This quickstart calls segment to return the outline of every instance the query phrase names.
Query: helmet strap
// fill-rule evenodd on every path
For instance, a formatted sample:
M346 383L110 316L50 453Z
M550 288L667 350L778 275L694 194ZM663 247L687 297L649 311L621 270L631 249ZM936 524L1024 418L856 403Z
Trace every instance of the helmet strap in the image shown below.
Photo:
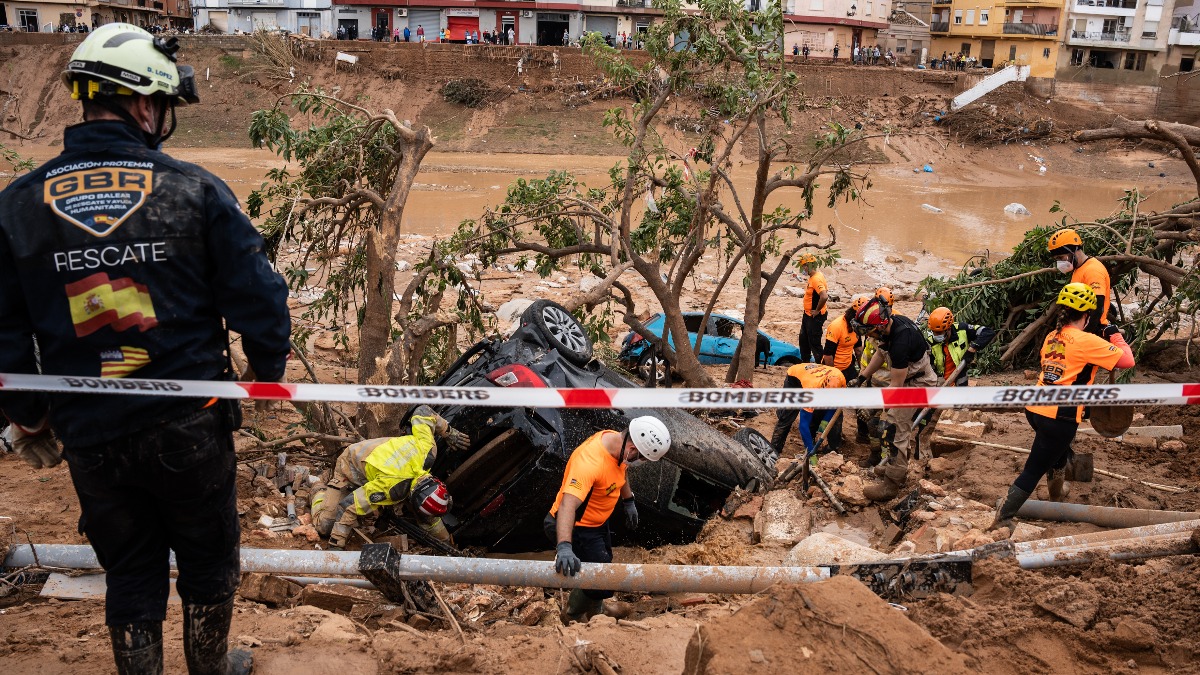
M131 112L117 101L114 96L95 96L92 100L99 105L140 131L149 149L157 150L175 131L177 124L174 102L161 98L162 106L158 111L157 119L154 132L148 132ZM171 117L170 127L164 135L163 131L169 109Z

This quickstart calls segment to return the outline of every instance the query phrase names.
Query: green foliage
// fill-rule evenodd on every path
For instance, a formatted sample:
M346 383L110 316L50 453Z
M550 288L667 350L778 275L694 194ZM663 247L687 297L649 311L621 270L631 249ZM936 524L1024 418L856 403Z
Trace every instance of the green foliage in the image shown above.
M18 175L33 170L37 165L35 161L27 158L23 158L16 152L0 144L0 158L8 167L8 172L10 175L6 183L11 183Z
M477 78L467 78L465 79L451 80L442 86L441 93L446 101L472 108L482 107L492 93L484 81Z

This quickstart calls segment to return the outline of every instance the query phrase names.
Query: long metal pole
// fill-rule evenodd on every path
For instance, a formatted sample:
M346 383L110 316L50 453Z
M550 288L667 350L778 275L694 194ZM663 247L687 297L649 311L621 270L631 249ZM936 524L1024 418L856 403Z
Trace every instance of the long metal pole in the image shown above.
M577 576L567 577L557 574L552 561L402 555L396 574L399 579L444 582L556 588L580 588L635 592L694 592L744 594L756 593L773 585L817 581L829 577L828 567L766 567L611 564L585 564ZM350 576L358 574L358 552L337 552L241 548L242 571L292 575ZM13 548L5 562L9 568L36 564L51 568L96 569L100 567L90 546L83 545L36 545L36 560L30 545L20 545Z
M1079 564L1101 559L1122 560L1193 554L1200 550L1189 531L1180 533L1121 540L1094 545L1047 550L1042 552L1018 553L1015 558L1023 569L1032 569Z
M1200 519L1200 513L1192 512L1165 511L1149 509L1118 508L1034 500L1028 500L1018 512L1016 516L1030 519L1069 522L1084 522L1106 527L1131 527Z

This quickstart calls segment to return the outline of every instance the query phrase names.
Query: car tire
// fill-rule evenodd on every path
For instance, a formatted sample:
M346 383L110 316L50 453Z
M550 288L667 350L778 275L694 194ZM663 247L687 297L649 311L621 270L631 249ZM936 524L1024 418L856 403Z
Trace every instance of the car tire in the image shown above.
M774 365L788 367L799 364L800 362L799 360L789 356L780 358Z
M568 310L557 303L546 300L538 300L528 307L523 316L523 322L533 325L546 339L548 344L570 361L578 365L583 365L591 360L593 353L591 341L582 325Z
M764 435L749 427L744 427L734 434L733 439L748 449L768 467L774 470L778 457L778 453L772 446L769 440Z
M672 380L671 363L661 356L657 356L657 365L654 364L655 357L653 348L647 348L639 358L635 371L645 385L650 386L653 380L657 380L656 386L669 386Z

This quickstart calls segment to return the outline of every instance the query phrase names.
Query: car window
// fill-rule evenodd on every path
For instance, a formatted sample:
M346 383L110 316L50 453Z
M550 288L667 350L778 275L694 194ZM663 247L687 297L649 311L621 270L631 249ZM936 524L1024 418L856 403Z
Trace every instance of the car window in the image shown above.
M688 331L692 333L699 332L703 315L685 315L684 317L685 325Z
M720 318L716 320L716 333L719 337L736 339L740 339L742 331L742 325L727 319Z

